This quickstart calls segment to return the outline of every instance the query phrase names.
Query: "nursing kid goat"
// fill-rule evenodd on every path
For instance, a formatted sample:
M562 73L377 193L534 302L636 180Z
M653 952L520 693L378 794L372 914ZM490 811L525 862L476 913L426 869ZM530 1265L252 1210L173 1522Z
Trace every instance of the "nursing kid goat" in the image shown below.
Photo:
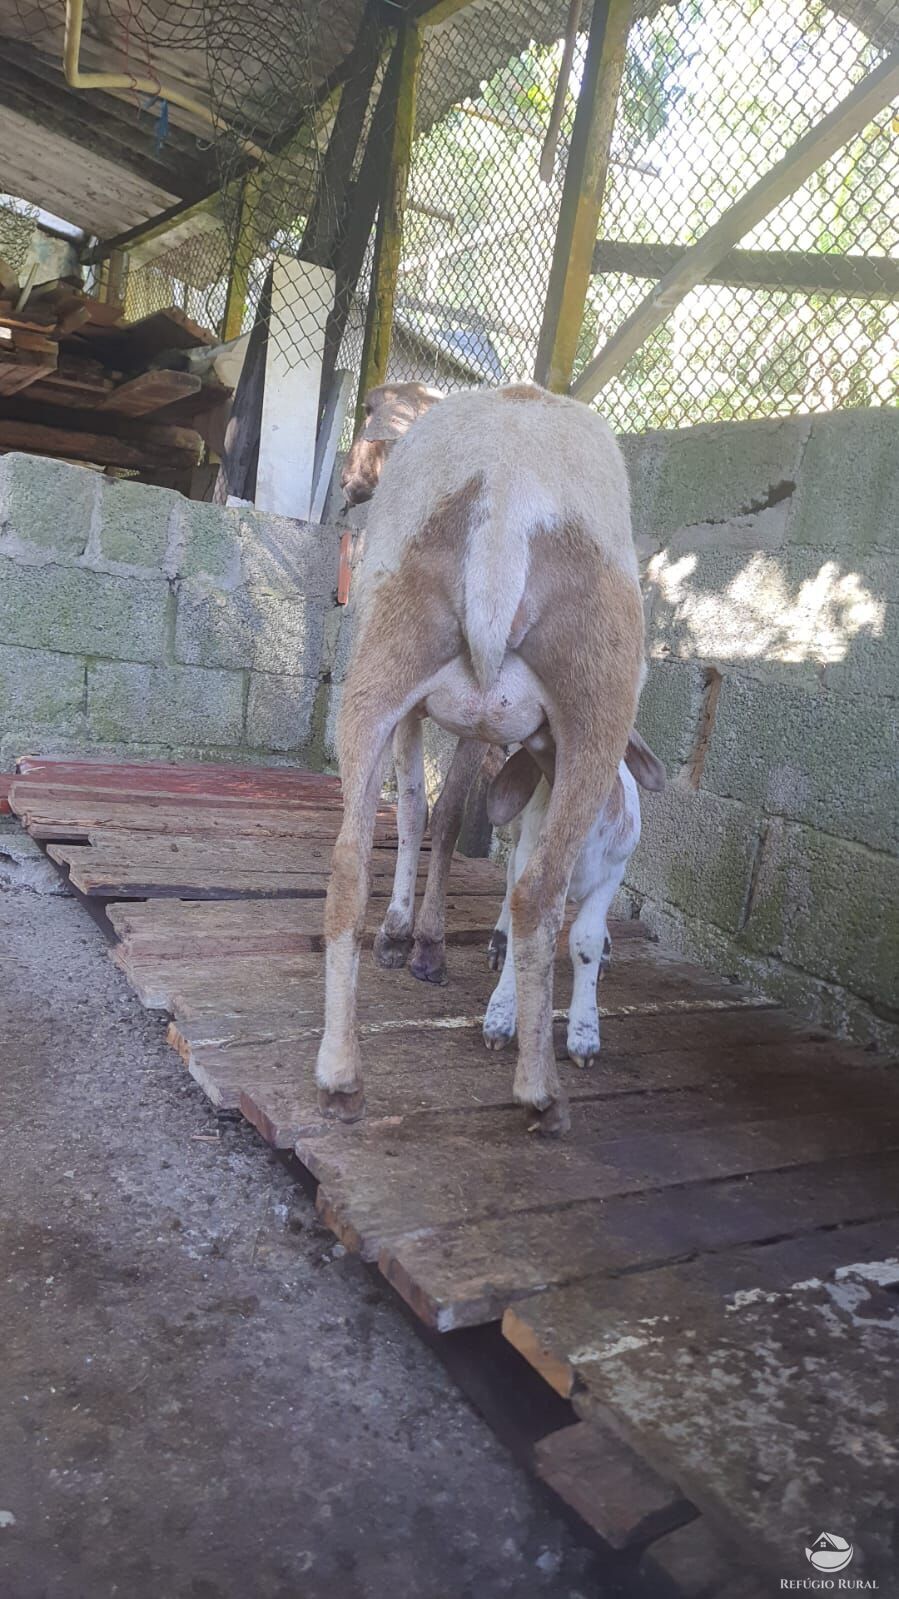
M554 773L542 829L510 901L517 1010L518 1056L513 1092L541 1133L560 1133L569 1123L552 1041L552 971L570 876L599 812L611 796L632 727L643 670L643 616L624 462L607 425L587 407L527 384L450 396L420 415L390 450L372 506L358 591L355 642L337 728L345 813L334 851L325 911L326 1012L316 1071L324 1109L347 1119L362 1113L363 1093L356 1015L358 964L369 889L371 852L383 757L392 737L399 789L399 834L407 841L391 906L405 915L382 928L380 957L389 962L394 940L402 957L411 933L417 856L424 825L421 719L424 714L460 738L460 745L517 743L540 754L552 740Z

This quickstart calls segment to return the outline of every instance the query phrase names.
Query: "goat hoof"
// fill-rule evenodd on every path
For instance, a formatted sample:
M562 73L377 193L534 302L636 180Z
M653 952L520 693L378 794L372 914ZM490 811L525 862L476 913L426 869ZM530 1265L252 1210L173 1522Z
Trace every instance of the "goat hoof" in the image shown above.
M406 964L412 945L412 936L392 935L381 926L376 935L374 942L374 958L377 965L385 969L400 969Z
M489 1024L486 1020L482 1030L483 1041L487 1049L497 1051L507 1048L513 1042L515 1035L514 1025L511 1029L499 1024Z
M320 1088L318 1092L318 1106L325 1116L346 1123L352 1123L360 1120L364 1113L365 1107L364 1091L361 1085L354 1090L331 1090Z
M444 942L419 937L416 941L412 957L409 964L409 970L412 976L418 980L437 986L446 986L448 979Z
M569 1131L571 1123L567 1099L562 1097L552 1100L543 1110L528 1106L528 1132L547 1138L553 1138L561 1136Z
M487 949L488 965L491 970L500 971L504 964L507 953L507 934L496 928L490 935Z
M593 1053L582 1055L569 1050L568 1055L570 1062L579 1068L592 1068L597 1062L598 1056Z

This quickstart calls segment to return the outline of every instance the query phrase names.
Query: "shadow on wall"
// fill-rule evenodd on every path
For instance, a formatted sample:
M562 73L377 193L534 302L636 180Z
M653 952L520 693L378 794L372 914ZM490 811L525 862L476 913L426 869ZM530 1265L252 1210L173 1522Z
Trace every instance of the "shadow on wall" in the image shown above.
M644 799L644 835L626 882L629 905L670 945L783 1000L839 1031L887 1046L899 1044L899 841L897 699L899 692L899 566L899 415L883 412L857 412L771 423L727 424L625 442L634 487L635 523L644 560L649 668L639 723L674 779L665 795Z

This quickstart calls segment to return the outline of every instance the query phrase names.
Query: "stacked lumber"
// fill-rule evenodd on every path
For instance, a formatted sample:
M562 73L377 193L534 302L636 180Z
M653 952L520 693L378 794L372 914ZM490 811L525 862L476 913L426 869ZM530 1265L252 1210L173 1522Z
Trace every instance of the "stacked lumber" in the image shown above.
M220 432L232 392L216 376L211 364L202 375L188 369L187 351L216 345L216 337L173 307L134 322L126 323L122 305L102 302L85 293L75 278L21 286L5 262L0 259L0 452L17 450L91 464L109 471L135 473L146 481L177 483L198 463L211 425Z

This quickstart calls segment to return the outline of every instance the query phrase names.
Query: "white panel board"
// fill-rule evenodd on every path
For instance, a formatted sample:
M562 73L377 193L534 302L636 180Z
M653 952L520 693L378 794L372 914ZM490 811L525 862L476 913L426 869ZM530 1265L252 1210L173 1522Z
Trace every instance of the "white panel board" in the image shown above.
M325 327L334 296L334 272L316 265L279 255L273 267L272 308L269 329L255 503L259 509L308 521L313 491L317 417Z

